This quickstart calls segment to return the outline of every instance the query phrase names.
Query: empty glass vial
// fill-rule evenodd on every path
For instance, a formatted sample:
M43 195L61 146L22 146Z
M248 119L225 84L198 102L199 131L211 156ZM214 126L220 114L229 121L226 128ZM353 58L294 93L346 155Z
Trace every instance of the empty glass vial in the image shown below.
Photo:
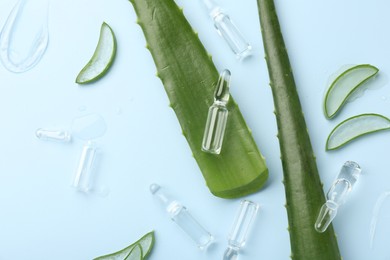
M340 172L327 194L327 200L325 204L321 207L320 212L316 221L315 226L316 231L322 233L326 231L326 230L337 214L338 208L345 200L347 194L349 194L357 180L361 172L360 166L355 162L351 161L347 161L342 167Z
M64 142L70 142L71 140L71 134L68 132L64 130L53 130L43 129L41 128L36 130L36 137L39 139L47 141Z
M259 204L246 200L241 201L240 208L237 214L230 233L228 237L228 246L223 256L223 260L230 260L237 259L238 257L239 250L244 246L247 239L248 234L252 227L259 208Z
M218 5L212 0L202 0L208 12L214 23L214 25L218 32L226 42L229 46L238 59L242 59L250 55L252 48L250 44L246 40L238 29L227 14L226 15Z
M231 74L229 70L224 70L220 75L216 88L214 95L214 102L209 109L202 144L202 149L203 151L215 154L219 154L221 151L228 115L228 110L226 106L230 96L229 92L230 78Z
M196 221L186 208L177 201L172 199L166 194L160 186L156 184L152 184L150 187L151 192L165 209L168 214L173 221L196 243L199 249L203 250L211 244L214 239L212 235L202 226Z
M97 148L95 143L89 140L83 147L80 159L74 179L72 185L73 187L82 192L88 193L92 190L93 184L95 167L94 166L96 161L97 153Z

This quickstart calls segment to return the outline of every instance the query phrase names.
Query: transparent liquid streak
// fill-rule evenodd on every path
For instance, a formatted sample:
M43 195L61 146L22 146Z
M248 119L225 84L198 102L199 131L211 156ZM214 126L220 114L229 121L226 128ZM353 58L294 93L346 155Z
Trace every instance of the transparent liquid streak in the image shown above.
M50 2L46 1L46 15L40 30L33 41L30 49L26 57L21 58L23 59L16 60L12 51L13 39L13 35L17 27L16 25L22 14L27 1L28 0L19 0L10 13L6 21L0 34L0 59L5 67L12 72L19 73L27 71L34 67L40 60L45 52L47 48L49 40L48 25L48 17L49 3Z
M370 225L370 235L369 233L370 246L371 250L373 247L376 230L378 220L380 211L384 203L390 196L390 191L388 191L383 193L382 193L375 203L375 207L374 208Z

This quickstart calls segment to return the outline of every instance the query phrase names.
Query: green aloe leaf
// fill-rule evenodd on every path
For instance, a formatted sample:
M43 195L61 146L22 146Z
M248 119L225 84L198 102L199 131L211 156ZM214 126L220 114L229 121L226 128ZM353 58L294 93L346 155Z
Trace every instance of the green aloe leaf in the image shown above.
M154 235L153 231L146 234L141 238L137 241L129 246L117 252L102 256L93 259L96 260L121 260L128 259L125 257L129 257L136 246L140 247L143 255L143 259L147 259L153 247L155 239Z
M138 244L134 246L128 255L124 260L142 260L143 258L143 252L141 246Z
M351 95L361 88L362 85L378 73L379 69L371 65L367 64L360 64L352 67L342 72L331 84L329 88L326 93L324 103L324 111L325 115L328 119L332 118L339 112L342 107L347 101Z
M361 136L380 131L390 129L390 119L378 114L361 114L356 116L349 118L345 120L335 127L331 132L328 137L326 145L326 150L334 150L339 148Z
M117 47L115 35L112 29L107 23L103 22L101 26L100 34L98 43L93 55L89 61L79 73L76 79L76 83L81 84L86 84L91 83L99 79L105 75L108 71L113 63L116 55L116 49Z
M299 260L336 260L341 259L335 235L331 225L325 233L318 233L314 227L316 219L321 207L325 202L325 198L317 167L315 158L308 133L293 75L273 0L257 0L258 4L261 27L271 87L273 93L278 130L278 135L280 146L286 197L286 207L288 215L291 250L291 258Z
M187 139L193 154L206 181L207 186L214 195L225 198L237 198L258 191L268 178L268 171L264 159L260 153L238 107L232 97L227 104L229 114L222 151L218 156L201 151L202 140L209 107L213 101L215 87L219 74L212 61L199 39L185 18L181 9L171 0L130 0L138 17L138 22L144 33L147 42L147 46L151 53L157 68L158 75L162 81L170 101L181 126L183 134Z

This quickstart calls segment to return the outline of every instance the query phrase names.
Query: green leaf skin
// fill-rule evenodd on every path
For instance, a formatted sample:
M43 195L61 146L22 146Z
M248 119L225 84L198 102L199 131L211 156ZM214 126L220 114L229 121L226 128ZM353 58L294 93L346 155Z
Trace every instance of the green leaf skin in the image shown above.
M108 254L93 259L96 260L122 260L129 256L133 250L136 245L140 246L143 255L143 259L147 259L154 245L155 238L154 234L154 230L142 236L139 240L125 248L121 250L114 253Z
M379 71L379 69L369 64L360 64L362 65L357 65L350 68L341 73L331 84L326 93L324 101L324 112L327 119L330 119L337 115L352 94L362 87L367 81L376 76ZM335 110L334 106L332 112L332 106L335 100L338 100L337 108ZM356 80L351 82L351 79Z
M268 171L264 159L261 155L238 107L232 97L228 104L229 115L221 154L217 155L206 153L201 151L202 140L209 107L213 101L214 90L219 74L212 61L199 39L185 18L181 9L171 0L130 0L138 17L138 22L144 33L147 43L147 47L151 53L157 68L158 74L161 79L180 124L184 135L188 142L201 171L212 194L224 198L237 198L258 191L264 184L268 177Z
M137 244L138 245L135 245L128 255L124 260L142 260L143 258L143 252L141 246Z
M371 114L362 114L351 117L343 121L336 126L331 132L328 137L326 144L326 151L338 149L360 137L366 135L373 133L390 129L390 119L382 115L370 113Z
M98 80L107 74L113 63L115 59L117 46L116 39L115 35L112 29L107 23L103 22L100 30L100 34L98 43L93 55L89 61L79 73L77 77L75 82L79 84L89 84ZM107 41L111 41L112 43L112 49L107 49L108 45ZM108 57L104 55L109 50Z
M278 128L278 135L280 146L286 197L286 207L288 215L290 240L292 253L291 258L301 260L334 260L341 259L335 235L331 225L326 232L319 234L313 227L322 204L326 201L318 172L315 159L307 129L288 56L281 31L273 0L257 0L264 46L272 91L275 105L275 112Z

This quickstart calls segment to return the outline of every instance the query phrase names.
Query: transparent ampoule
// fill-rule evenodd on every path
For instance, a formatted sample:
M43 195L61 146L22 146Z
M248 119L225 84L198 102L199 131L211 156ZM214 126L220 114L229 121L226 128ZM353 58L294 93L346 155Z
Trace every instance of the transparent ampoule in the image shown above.
M71 141L71 135L68 131L62 130L52 130L40 128L36 130L36 137L41 140L47 141L62 142L66 143Z
M337 177L327 194L327 201L321 208L315 224L315 228L318 232L322 233L326 231L326 230L337 214L338 208L344 202L346 197L351 191L359 176L361 172L360 166L355 162L351 161L347 161L342 167L340 172Z
M258 212L259 206L258 204L247 200L242 200L240 206L240 208L237 214L230 233L228 237L228 246L223 256L223 260L232 260L238 258L239 251L245 244L249 233L253 225L256 216Z
M212 0L202 0L208 12L214 23L214 25L218 32L226 42L229 46L238 59L243 59L251 54L252 47L246 40L227 14L225 14L223 10Z
M34 67L41 59L47 48L49 39L48 25L48 21L49 0L35 1L19 0L10 13L0 33L0 59L5 67L12 72L19 73L24 72ZM24 39L15 40L15 36L16 32L24 36L26 32L31 31L31 28L36 21L42 21L39 30L31 42L30 48L26 53L23 49L27 49L25 45L27 41ZM24 28L20 24L20 19L25 16L23 9L26 9L26 5L30 7L25 10L30 17L34 13L34 21L29 20L29 25L24 20ZM19 43L24 43L22 48L16 46L21 44ZM14 50L18 47L18 51ZM21 50L24 54L20 53Z
M93 187L95 167L98 149L95 143L89 140L83 147L78 166L73 181L72 186L78 190L85 193L89 193Z
M211 244L214 239L212 235L202 226L194 218L184 206L179 202L170 198L159 185L155 184L150 185L150 190L153 195L160 203L164 208L169 215L172 220L185 232L197 245L199 249L203 250L207 248Z
M203 151L215 154L219 154L221 151L223 141L227 122L228 114L228 110L226 106L230 96L229 92L230 78L231 74L229 70L224 70L220 75L214 94L214 101L212 105L209 109L203 137L202 146Z

